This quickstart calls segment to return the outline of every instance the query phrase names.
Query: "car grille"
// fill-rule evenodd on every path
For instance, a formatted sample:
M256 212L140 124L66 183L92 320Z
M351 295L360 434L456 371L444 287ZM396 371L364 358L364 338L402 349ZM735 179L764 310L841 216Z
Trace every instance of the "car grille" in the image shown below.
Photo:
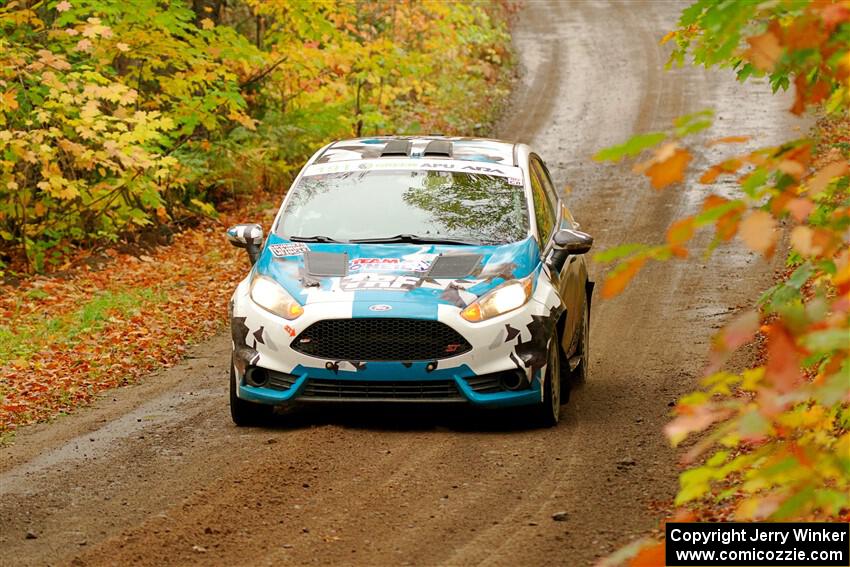
M309 379L298 400L327 401L345 400L355 401L464 401L453 380L423 381L372 381L328 379Z
M458 355L471 350L471 345L455 330L439 321L396 318L359 318L323 320L315 323L302 332L290 345L294 350L311 356L338 361L425 361L436 360Z
M524 371L516 369L511 369L505 371L469 377L464 379L472 390L480 394L491 394L506 391L524 390L529 388L530 384L525 378Z
M474 376L465 379L472 390L478 393L493 393L502 392L503 390L498 374L487 374L489 375Z
M280 372L272 371L267 371L268 375L268 382L267 386L275 390L284 391L288 390L297 380L297 376Z

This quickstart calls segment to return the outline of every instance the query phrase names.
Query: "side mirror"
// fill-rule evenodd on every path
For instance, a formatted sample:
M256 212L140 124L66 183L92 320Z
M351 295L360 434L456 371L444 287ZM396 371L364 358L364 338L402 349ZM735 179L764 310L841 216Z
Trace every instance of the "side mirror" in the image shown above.
M238 224L227 229L227 237L229 242L236 247L245 249L252 265L257 261L263 241L264 235L262 227L258 224Z
M572 229L560 229L553 236L554 247L550 259L550 264L558 270L562 269L567 258L571 255L585 254L591 249L593 242L593 237L588 234L578 230Z
M587 253L591 249L593 242L593 237L585 232L573 229L560 229L554 235L553 239L556 247L565 250L571 255Z

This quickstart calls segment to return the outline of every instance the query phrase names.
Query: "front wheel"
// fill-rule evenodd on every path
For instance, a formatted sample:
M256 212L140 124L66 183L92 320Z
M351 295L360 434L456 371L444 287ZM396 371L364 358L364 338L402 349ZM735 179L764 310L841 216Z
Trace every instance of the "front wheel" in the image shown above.
M231 417L234 424L241 427L262 425L270 418L273 412L273 406L264 404L260 404L240 399L237 395L237 390L235 370L231 362L230 373L229 401Z
M550 340L543 386L544 390L543 401L531 409L533 421L544 427L551 427L556 426L560 418L561 400L561 384L559 343L557 331Z

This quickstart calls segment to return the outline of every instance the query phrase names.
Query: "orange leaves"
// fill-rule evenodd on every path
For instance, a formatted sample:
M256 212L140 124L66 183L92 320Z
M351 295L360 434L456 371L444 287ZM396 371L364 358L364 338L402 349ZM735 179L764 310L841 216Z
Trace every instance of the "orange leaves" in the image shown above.
M732 158L711 167L700 177L699 182L703 184L711 184L718 178L720 174L727 173L735 173L744 164L741 160L736 158Z
M780 394L793 390L800 382L802 378L800 367L801 360L793 336L781 323L775 323L767 326L767 360L765 372L765 380L773 385Z
M847 295L850 291L850 262L847 254L846 253L843 259L843 266L839 265L838 270L833 279L833 283L840 295ZM843 311L846 312L850 311L850 301L845 296L843 299Z
M778 37L773 31L768 31L760 35L747 38L750 47L744 54L747 59L757 68L763 71L771 71L782 54L783 50Z
M811 200L802 198L793 198L788 201L785 207L790 213L792 217L798 222L804 222L815 207L814 203Z
M247 115L242 112L234 110L228 114L228 118L237 122L245 128L251 131L256 131L257 125L257 120L254 119Z
M745 143L752 139L748 136L738 135L740 136L730 136L724 137L709 141L706 145L710 147L715 145L724 144L732 144Z
M6 110L13 111L18 109L19 105L17 99L17 89L13 88L1 94L0 95L0 110Z
M714 409L709 406L704 404L696 405L680 405L676 405L677 416L664 427L664 432L670 442L673 446L677 445L692 433L702 431L714 423L728 416L730 412L720 409Z
M810 196L814 197L821 193L829 184L833 179L846 175L850 169L850 164L844 159L838 161L834 161L826 165L819 170L807 180L806 184Z
M799 115L803 113L807 105L813 104L817 104L825 100L829 96L831 89L830 83L822 80L818 81L813 84L809 83L805 75L798 75L795 79L795 101L790 110L794 114Z
M774 89L792 83L797 93L791 112L799 114L819 103L827 116L818 121L816 136L720 158L698 178L704 184L723 180L722 195L707 195L698 215L675 222L666 233L666 245L631 249L631 258L611 274L609 285L617 293L647 259L665 259L683 252L682 245L692 239L695 228L714 223L717 235L706 251L738 234L746 247L768 257L775 253L782 225L787 225L794 264L766 290L754 289L751 298L759 307L744 311L713 337L708 369L699 389L683 397L676 408L677 417L664 430L674 445L695 433L701 433L684 460L689 469L680 476L679 503L700 501L715 510L719 499L729 498L741 518L827 518L846 515L846 496L850 488L843 459L850 449L850 435L839 421L848 399L847 362L850 358L850 248L847 241L850 122L847 117L850 58L844 33L850 20L850 2L803 2L792 14L783 3L742 3L753 10L748 13L709 2L690 14L678 33L674 61L684 61L689 54L707 65L735 63L740 54L718 56L718 50L744 37L748 44L741 76L769 74ZM657 189L684 178L683 158L675 159L683 134L677 132L639 171L647 175ZM745 345L757 353L751 367L739 373L724 367L733 352L748 359ZM707 147L748 141L744 136L728 136L705 143ZM747 38L748 31L767 22L765 33ZM736 274L745 277L746 265L735 264ZM715 454L702 458L713 447Z
M695 221L694 217L686 217L675 222L669 227L666 238L668 242L671 246L680 246L692 238L695 228Z
M776 221L772 215L764 211L755 210L740 223L740 235L745 244L751 249L762 254L764 257L769 257L773 254L778 237L777 226Z
M783 36L782 40L783 44L793 51L819 48L827 39L827 35L822 27L820 19L812 15L808 15L795 19L783 29Z
M716 372L720 370L723 364L733 352L752 341L759 330L760 317L758 311L749 310L738 315L729 323L713 336L711 352L709 359L709 366L705 369L707 373Z
M646 262L646 258L641 256L631 259L620 265L607 275L602 288L602 296L607 299L619 295L640 270Z
M629 567L658 567L664 565L666 561L664 542L646 546L640 549L636 556L630 560Z
M662 45L675 38L678 34L679 33L675 30L671 30L666 33L659 41L659 45Z
M790 240L792 248L804 257L822 257L832 255L841 244L840 237L833 232L829 230L821 228L814 228L802 225L794 228L791 233Z
M742 205L741 210L734 210L729 212L720 217L717 221L716 226L717 237L723 241L729 241L736 235L740 222L742 211L744 207Z
M729 324L720 331L715 337L713 343L715 350L722 352L731 352L742 346L752 340L759 328L759 314L755 311L750 310L739 315Z
M722 241L727 241L732 239L737 232L741 216L746 206L741 202L733 202L723 197L712 194L707 197L704 201L701 209L703 213L709 213L716 209L728 209L717 217L715 223L717 238Z
M635 170L642 173L650 178L651 184L655 189L662 189L670 185L684 180L685 171L692 158L691 153L674 142L670 142L663 145L656 150L652 159L636 165Z
M186 345L210 336L219 330L224 322L224 306L234 286L245 270L245 258L221 239L210 238L210 230L219 230L215 224L207 223L176 235L174 246L158 248L139 258L111 250L112 259L98 271L76 270L69 279L32 278L17 289L0 288L0 314L5 317L4 323L15 329L28 354L11 360L0 351L0 375L4 379L0 394L0 434L19 425L45 419L91 401L99 391L125 383L159 366L172 364L181 357ZM96 318L78 315L97 312ZM8 339L0 348L9 346Z
M796 144L791 150L778 152L776 157L779 161L777 169L799 180L804 174L811 161L812 155L812 146L810 142Z
M693 237L695 230L695 217L686 217L675 222L669 227L666 235L666 239L671 248L671 252L678 257L687 257L687 250L682 246Z
M836 28L848 19L848 8L847 4L811 2L802 12L791 18L773 13L767 31L759 35L747 37L748 48L743 55L756 69L786 80L793 80L795 91L795 100L790 110L794 114L801 115L809 105L816 105L830 98L831 94L841 88L847 72L836 53L845 50L843 40L837 37ZM803 52L806 57L794 57Z
M830 3L821 8L820 15L825 27L829 31L831 31L839 25L849 20L850 20L850 7L844 4L836 3Z
M703 202L701 209L703 212L710 211L717 208L724 206L731 201L727 198L714 194L709 194Z

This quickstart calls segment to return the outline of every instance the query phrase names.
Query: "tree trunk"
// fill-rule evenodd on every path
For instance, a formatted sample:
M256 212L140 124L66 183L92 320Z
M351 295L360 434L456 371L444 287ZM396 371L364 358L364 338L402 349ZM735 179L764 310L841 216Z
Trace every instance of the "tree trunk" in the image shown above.
M208 18L216 24L220 23L223 9L226 5L226 0L192 0L192 8L195 14L195 20L198 26L203 19Z

